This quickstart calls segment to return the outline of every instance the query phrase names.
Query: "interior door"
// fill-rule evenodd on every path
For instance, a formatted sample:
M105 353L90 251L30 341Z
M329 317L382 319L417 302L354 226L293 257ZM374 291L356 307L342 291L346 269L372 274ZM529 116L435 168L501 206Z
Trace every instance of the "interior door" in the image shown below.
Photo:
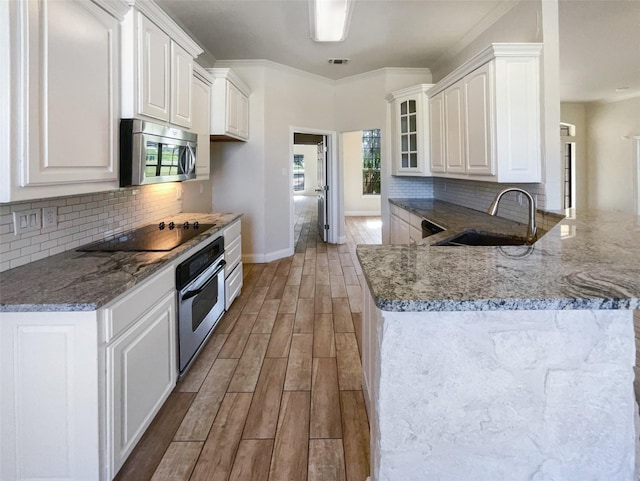
M317 187L314 191L317 193L318 209L318 224L317 226L319 234L323 242L327 242L328 230L328 200L326 195L328 190L327 173L327 159L326 136L323 136L322 142L317 144Z

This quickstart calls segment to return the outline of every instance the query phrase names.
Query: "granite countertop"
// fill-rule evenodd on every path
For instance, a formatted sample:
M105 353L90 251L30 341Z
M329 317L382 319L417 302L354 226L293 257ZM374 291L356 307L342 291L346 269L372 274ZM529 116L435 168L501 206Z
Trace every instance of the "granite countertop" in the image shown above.
M176 223L197 220L201 223L215 224L216 225L168 252L79 252L72 250L3 272L0 277L0 312L92 311L98 309L161 269L203 241L219 234L221 230L241 216L241 214L201 214L183 213L171 216Z
M361 245L357 247L357 255L378 309L397 312L412 311L542 310L583 309L640 309L640 217L629 214L591 210L567 210L567 217L556 224L532 246L475 247L469 246L437 246L432 244L470 228L494 232L524 235L526 226L463 207L432 199L392 199L392 203L438 223L448 231L424 239L424 245L391 246L387 245Z

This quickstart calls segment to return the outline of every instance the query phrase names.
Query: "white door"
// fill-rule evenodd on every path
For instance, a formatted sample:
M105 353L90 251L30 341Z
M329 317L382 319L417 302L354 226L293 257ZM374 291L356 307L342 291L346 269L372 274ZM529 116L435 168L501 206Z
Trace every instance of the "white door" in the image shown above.
M317 146L317 187L315 191L317 193L318 209L318 224L317 224L319 235L324 242L327 242L328 228L328 200L326 194L328 190L327 173L327 159L326 136L324 136L322 141Z

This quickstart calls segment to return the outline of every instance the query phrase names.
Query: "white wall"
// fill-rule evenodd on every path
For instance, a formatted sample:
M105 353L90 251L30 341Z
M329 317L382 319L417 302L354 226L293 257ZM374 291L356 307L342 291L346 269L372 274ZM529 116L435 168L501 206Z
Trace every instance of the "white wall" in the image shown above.
M634 135L640 135L640 97L609 103L591 103L586 106L588 177L588 204L590 208L620 211L634 213L634 184L636 155Z
M392 91L422 83L431 83L431 73L429 69L404 69L388 68L336 81L335 99L336 105L336 131L345 132L377 128L381 128L381 191L382 239L383 243L388 242L389 234L389 212L387 199L389 188L395 184L397 179L403 179L391 176L390 127L389 123L388 104L385 98Z
M295 195L302 195L315 196L315 189L317 186L317 146L313 145L294 145L294 154L304 155L304 164L305 186L304 191L295 191Z
M342 135L342 153L344 180L344 206L345 216L354 215L380 215L381 200L380 195L362 195L363 179L362 170L363 166L362 143L362 130L352 132L347 132Z
M291 205L292 186L291 127L298 131L317 130L331 130L334 125L333 96L335 82L267 61L239 61L217 62L216 67L231 67L252 91L250 98L250 125L249 142L235 142L212 143L213 206L215 211L225 212L234 211L243 213L243 256L246 262L267 262L293 253L292 237L293 233Z
M586 146L587 129L586 120L586 105L583 103L561 103L561 122L573 125L575 126L575 136L571 138L563 138L563 141L570 141L575 143L576 184L576 190L575 207L580 208L586 208L588 205L588 162Z

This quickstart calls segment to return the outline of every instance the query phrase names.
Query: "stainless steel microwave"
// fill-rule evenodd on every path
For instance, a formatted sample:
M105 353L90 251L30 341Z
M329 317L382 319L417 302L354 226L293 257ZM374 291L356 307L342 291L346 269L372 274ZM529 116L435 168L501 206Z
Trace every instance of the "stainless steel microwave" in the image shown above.
M120 186L141 185L188 180L196 177L196 162L197 134L163 125L137 119L122 119L120 125Z

